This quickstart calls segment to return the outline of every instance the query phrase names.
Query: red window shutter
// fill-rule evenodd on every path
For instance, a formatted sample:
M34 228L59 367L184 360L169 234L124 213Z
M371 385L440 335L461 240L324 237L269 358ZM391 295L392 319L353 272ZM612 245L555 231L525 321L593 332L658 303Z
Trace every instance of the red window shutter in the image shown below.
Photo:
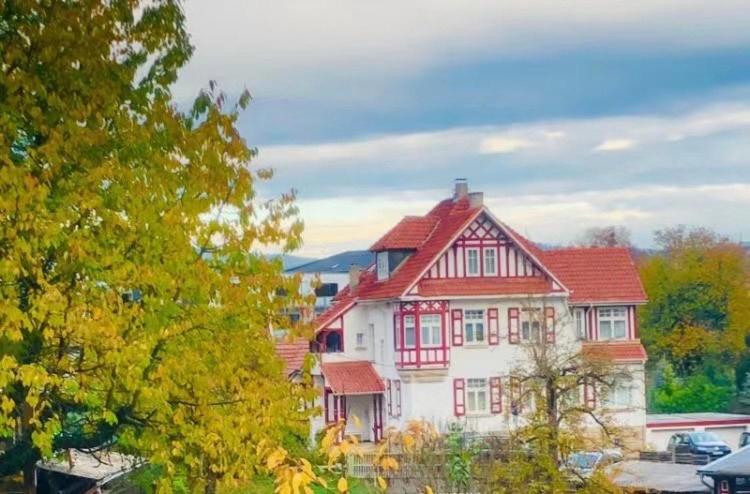
M399 350L401 346L401 314L394 314L394 349Z
M488 343L491 345L499 345L499 333L498 310L495 308L491 308L487 310L488 318Z
M547 343L555 343L556 334L555 333L555 311L554 307L545 307L545 325L546 339Z
M502 392L501 381L500 377L490 377L490 387L491 409L491 413L498 414L502 412Z
M513 344L517 344L520 340L519 331L519 327L520 323L519 320L520 312L518 308L508 308L508 335L509 343Z
M460 309L452 309L452 338L453 346L463 346L463 311Z
M348 417L347 412L347 401L346 396L341 396L339 397L340 401L340 418L347 420Z
M456 417L464 416L466 412L465 403L465 383L464 379L458 378L454 378L454 413Z
M584 386L584 402L586 407L590 409L596 409L596 389L593 383L589 381L587 381Z
M510 379L510 389L511 413L515 415L519 414L521 411L521 383L519 377L512 376Z
M389 416L393 416L393 400L392 385L392 381L389 379L386 380L387 394L387 411Z
M396 405L395 413L395 417L401 417L402 412L401 407L402 400L401 387L401 381L396 379L395 384Z

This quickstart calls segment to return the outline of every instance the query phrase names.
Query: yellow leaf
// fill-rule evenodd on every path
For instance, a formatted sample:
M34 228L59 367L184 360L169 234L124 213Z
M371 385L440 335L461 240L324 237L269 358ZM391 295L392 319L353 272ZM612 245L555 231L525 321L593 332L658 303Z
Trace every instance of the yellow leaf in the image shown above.
M433 494L433 491L430 486L425 486L425 494Z
M348 492L348 484L347 479L343 477L338 480L337 487L338 491L343 494Z
M278 448L272 452L269 456L266 461L266 465L268 469L273 470L283 463L286 457L286 451L282 448Z
M388 486L387 482L383 477L379 476L377 478L377 484L379 488L383 491L385 491L386 490Z

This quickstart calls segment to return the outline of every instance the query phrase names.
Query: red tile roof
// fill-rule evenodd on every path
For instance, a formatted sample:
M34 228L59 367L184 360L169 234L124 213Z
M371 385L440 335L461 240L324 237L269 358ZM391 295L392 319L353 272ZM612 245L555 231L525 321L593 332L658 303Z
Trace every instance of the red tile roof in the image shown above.
M639 340L631 341L586 342L583 345L583 353L591 357L609 360L616 362L642 362L647 360L647 355L645 350Z
M364 272L357 287L343 290L336 299L334 305L316 319L315 324L318 329L325 327L361 300L384 300L398 298L407 294L415 284L419 283L419 295L428 296L516 294L523 288L522 294L548 293L551 287L545 279L503 280L462 279L419 281L422 276L439 256L466 227L483 211L483 207L471 207L468 198L456 201L449 199L442 201L423 217L406 217L374 244L372 249L402 249L415 250L393 272L388 280L378 281L372 269ZM628 250L620 248L576 248L545 251L503 223L498 223L516 243L539 261L543 270L570 291L570 301L574 303L641 303L647 300L635 266Z
M384 383L370 362L366 361L353 361L347 362L326 363L321 364L321 371L326 380L326 384L330 387L334 394L341 395L347 395L370 394L381 393L385 391Z
M549 294L553 287L549 279L540 277L497 278L469 278L447 279L424 279L419 284L419 294L426 297L437 296L503 295Z
M395 226L390 230L369 249L374 252L393 249L418 249L430 235L439 221L437 216L406 216Z
M616 247L610 248L571 248L542 251L541 260L551 271L555 273L571 292L570 301L574 303L628 302L642 303L646 301L646 295L640 280L637 268L628 249Z
M426 215L435 218L436 224L429 236L414 253L409 256L391 275L389 279L380 281L373 278L367 283L361 281L357 291L357 298L364 300L374 300L400 297L416 283L422 275L441 252L450 245L451 241L461 233L481 211L480 207L471 208L468 199L456 201L449 199L440 203Z
M285 374L288 375L295 371L300 370L302 367L306 356L309 352L309 342L304 339L298 339L292 342L280 342L276 344L276 351L278 355L285 363Z

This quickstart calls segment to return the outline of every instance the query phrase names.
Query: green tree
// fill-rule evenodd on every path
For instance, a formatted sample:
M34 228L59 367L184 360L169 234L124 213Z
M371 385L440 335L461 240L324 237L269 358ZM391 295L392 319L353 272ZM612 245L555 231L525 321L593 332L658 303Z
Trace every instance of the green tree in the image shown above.
M705 229L690 230L680 227L656 232L656 240L663 252L646 259L641 266L641 277L650 301L639 313L641 337L649 352L650 360L654 362L663 358L672 365L678 376L685 377L699 372L720 375L737 363L740 357L746 350L745 338L750 332L750 292L748 288L750 273L747 255L741 247Z
M653 390L650 398L652 411L660 413L699 412L721 412L727 409L734 393L734 389L730 380L726 379L722 382L716 383L704 374L691 375L684 378L678 378L670 365L666 365L663 371L663 383Z
M113 445L144 457L164 472L157 488L169 492L171 478L184 474L193 487L213 491L220 482L250 476L260 461L258 443L279 440L290 426L304 427L305 419L297 411L305 389L291 386L284 377L269 330L287 323L279 316L294 297L278 298L277 293L297 294L296 280L283 278L280 264L253 253L266 244L293 250L299 243L301 228L291 194L260 202L257 182L271 178L272 172L250 166L253 153L235 127L239 113L250 101L246 92L233 103L211 83L186 112L176 109L169 89L192 52L178 0L58 1L7 0L0 3L0 438L9 439L9 449L0 456L0 476L23 471L28 491L32 491L33 463L63 448L94 448Z

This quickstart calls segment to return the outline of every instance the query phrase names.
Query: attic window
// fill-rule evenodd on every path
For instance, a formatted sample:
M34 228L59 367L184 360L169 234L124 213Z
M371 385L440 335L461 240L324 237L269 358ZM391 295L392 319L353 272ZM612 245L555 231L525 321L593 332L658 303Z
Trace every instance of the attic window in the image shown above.
M384 251L377 253L377 280L386 280L389 276L388 252Z

